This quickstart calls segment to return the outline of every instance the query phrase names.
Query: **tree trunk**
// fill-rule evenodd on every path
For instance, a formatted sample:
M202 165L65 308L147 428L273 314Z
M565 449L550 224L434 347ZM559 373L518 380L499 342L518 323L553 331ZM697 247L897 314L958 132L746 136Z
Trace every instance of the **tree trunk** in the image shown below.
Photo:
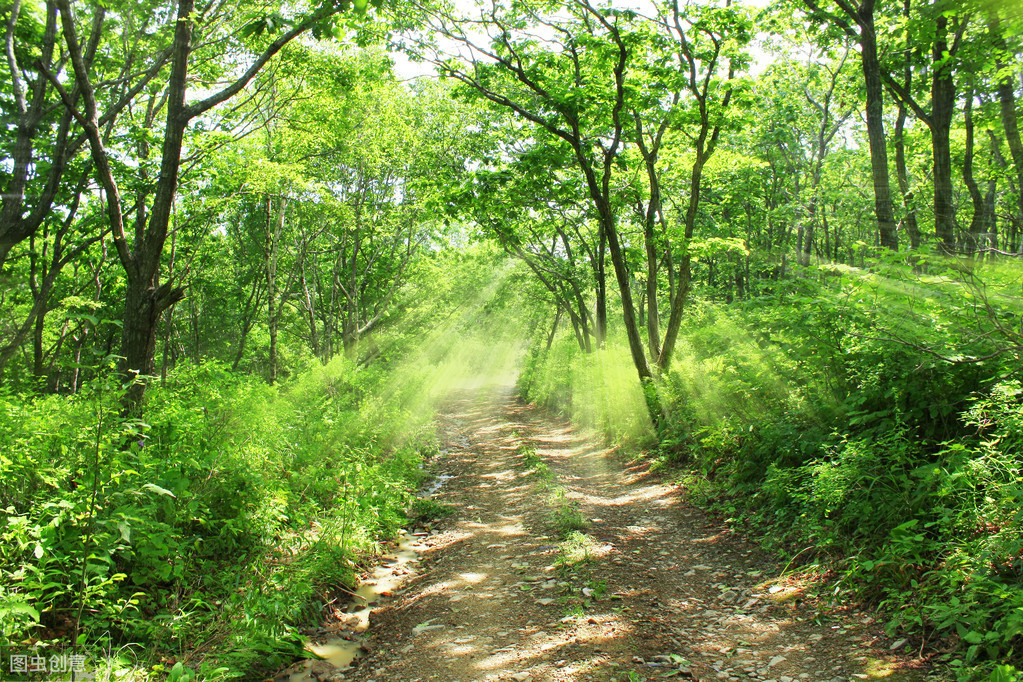
M1009 252L1015 252L1016 239L1019 229L1020 220L1023 216L1023 208L1020 213L1009 212L1006 217L1008 221L1008 232L1002 239L1003 250ZM991 152L995 165L1002 170L1007 169L1009 165L1001 150L1001 141L993 129L988 128L987 131L989 139ZM1018 191L1016 182L1014 182L1011 174L1008 174L1008 190L1010 194Z
M998 226L996 210L997 192L997 182L994 177L990 177L988 181L988 190L985 197L985 212L989 219L989 230L986 242L990 248L996 251L999 249L999 243ZM991 256L996 255L992 253Z
M645 322L647 331L650 358L655 361L660 356L660 336L658 298L658 274L661 256L658 252L656 231L658 226L664 227L663 209L659 174L657 170L658 155L670 118L666 117L651 133L650 143L647 144L643 122L639 112L633 111L633 117L635 121L636 145L643 159L649 186L649 198L644 211L640 202L640 207L644 228L644 245L646 256L647 273L645 298L646 310ZM676 104L681 93L675 92L672 104Z
M641 382L652 380L653 376L648 365L638 326L635 308L633 303L627 267L609 202L602 200L600 207L601 219L607 221L605 229L612 263L616 278L620 291L624 322L632 358Z
M563 312L562 308L558 307L554 321L550 332L548 335L545 346L544 355L548 354L552 346Z
M41 380L45 376L44 359L44 351L43 347L45 324L45 315L46 311L45 304L36 317L33 338L33 374L37 380Z
M905 105L900 102L896 124L895 133L896 173L905 212L903 223L909 236L911 250L918 250L920 246L920 234L915 205L915 197L909 183L905 149L905 124L907 116L907 110Z
M277 271L279 252L279 244L283 230L287 203L287 199L282 196L276 214L274 213L272 197L268 194L265 199L266 223L266 243L265 248L266 260L267 303L269 340L268 359L268 382L272 385L277 381L278 373L278 322L280 308L278 304Z
M915 196L910 186L906 159L905 126L908 114L907 103L896 97L898 108L895 131L896 176L902 198L904 213L903 223L909 236L910 248L917 251L920 247L920 233L916 210ZM903 87L906 92L911 92L913 75L912 68L912 41L907 27L905 42L905 52L903 70ZM908 27L912 15L911 0L903 0L903 16Z
M812 256L815 237L816 205L815 200L811 198L811 202L809 206L806 224L803 239L803 249L801 257L801 264L805 267L810 265Z
M126 292L121 345L124 358L123 365L132 381L125 395L125 408L128 413L137 414L144 394L146 378L155 375L155 355L157 326L162 313L170 305L165 303L166 299L159 295L155 273L149 277L139 276L129 277Z
M194 0L179 0L173 45L173 52L167 103L167 117L162 145L160 173L156 185L151 214L146 222L143 210L135 220L135 246L128 271L122 346L126 371L146 376L154 375L157 326L164 311L184 297L184 290L160 283L161 264L164 245L168 235L180 169L184 132L189 122L186 103L188 61L191 54ZM125 395L126 409L131 412L139 412L146 384L135 380Z
M609 200L602 191L592 167L582 148L576 145L575 151L586 180L591 199L596 206L601 229L601 234L606 240L621 298L623 318L631 356L639 378L645 392L648 410L655 425L662 418L663 412L660 404L654 405L651 396L656 397L656 390L651 394L649 389L653 383L653 377L646 356L638 326L636 313L632 298L628 271L616 226L614 213ZM596 324L600 325L600 312L598 308L598 318Z
M934 198L935 233L946 253L955 249L955 212L953 193L950 135L951 122L955 107L955 88L951 73L951 66L948 62L948 47L947 36L948 18L940 14L936 19L936 34L933 46L932 107L930 119L930 127L932 142Z
M607 295L605 255L607 251L608 237L607 228L602 218L599 228L596 270L596 298L594 328L595 347L599 349L604 347L607 331Z
M161 381L165 381L167 377L169 362L171 358L170 347L173 328L173 307L166 310L166 318L164 324L163 352L161 366ZM176 254L176 234L172 237L169 270L173 271Z
M304 259L301 268L301 283L304 299L304 305L306 313L306 319L309 329L309 343L314 356L320 357L321 353L318 331L318 325L315 315L315 311L313 295L307 279Z
M241 333L238 340L238 347L231 367L232 371L237 370L240 363L244 356L248 334L249 334L257 316L260 305L260 294L261 290L259 277L253 278L252 289L249 296L246 301L245 307L242 314L242 326Z
M875 214L878 226L880 245L893 251L899 248L891 198L887 150L883 118L883 90L874 23L874 12L875 0L863 0L857 12L857 21L860 25L859 40L861 48L861 59L866 95L866 118L875 202Z
M15 27L23 3L16 1L7 5L8 14L5 42L9 83L5 90L13 106L5 114L5 120L15 119L13 144L11 148L10 168L0 199L0 269L4 265L12 248L17 244L33 236L50 212L69 158L73 153L67 145L72 115L67 111L61 116L56 137L49 158L36 156L34 147L41 128L44 136L51 135L49 125L40 125L54 104L46 99L50 86L39 65L44 65L52 71L58 71L52 61L57 40L57 14L52 0L45 3L46 21L41 43L33 48L38 49L38 65L18 64L15 46ZM29 183L42 168L46 174L43 192L33 197L37 203L30 211L25 202L30 195ZM25 83L23 69L37 72L36 81ZM74 88L69 96L76 102L79 93Z
M650 357L656 359L660 352L660 338L658 300L658 273L659 255L656 248L655 223L652 217L648 214L644 227L644 240L647 259L646 304L646 324Z
M660 354L657 359L657 365L663 371L669 367L675 347L683 313L691 286L691 256L689 250L689 243L693 237L701 189L703 167L713 153L718 133L717 128L711 136L707 144L708 126L706 119L697 142L696 157L694 161L690 183L690 192L685 219L685 250L679 269L678 287L672 304Z
M1001 30L1001 24L997 14L997 10L991 7L988 25L993 36L996 50L995 63L1000 77L997 84L999 101L1000 115L1006 139L1015 168L1015 182L1017 189L1017 216L1023 220L1023 143L1019 131L1014 78L1009 66L1005 61L1007 49Z
M987 213L987 204L973 173L975 141L975 136L973 116L973 105L974 95L972 87L967 95L964 113L964 124L966 136L962 176L970 195L973 211L965 249L971 254L987 241L983 234L991 231L991 221Z

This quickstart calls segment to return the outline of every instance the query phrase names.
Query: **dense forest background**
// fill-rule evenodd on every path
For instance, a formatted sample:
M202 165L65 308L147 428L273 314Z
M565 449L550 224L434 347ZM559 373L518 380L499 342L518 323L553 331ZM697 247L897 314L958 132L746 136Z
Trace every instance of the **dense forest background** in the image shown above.
M316 614L316 600L351 580L354 563L413 516L421 462L437 453L431 423L435 403L454 382L514 374L521 394L662 462L698 497L738 523L755 523L792 565L828 567L836 600L856 598L882 607L890 626L965 678L1014 679L1023 663L1023 426L1021 256L1023 252L1022 11L1014 0L791 0L765 6L715 0L643 4L520 0L475 6L422 2L298 2L276 5L244 0L4 0L0 147L0 629L6 642L88 653L130 676L168 670L176 659L210 680L286 663L302 646L296 627Z

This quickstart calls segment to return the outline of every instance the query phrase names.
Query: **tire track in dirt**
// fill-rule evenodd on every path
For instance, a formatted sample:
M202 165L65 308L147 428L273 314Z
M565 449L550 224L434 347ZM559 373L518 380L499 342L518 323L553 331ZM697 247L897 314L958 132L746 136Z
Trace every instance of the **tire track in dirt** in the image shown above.
M641 465L624 465L602 446L518 400L510 389L459 393L449 401L438 419L442 455L431 465L432 474L450 476L434 497L457 511L420 542L422 562L393 598L373 611L367 653L351 668L322 678L339 680L549 680L553 681L678 679L793 682L800 680L834 682L859 679L922 680L924 675L893 655L880 627L870 615L852 610L822 622L802 599L802 585L770 579L778 569L755 549L685 501L678 488L661 483ZM550 504L518 454L522 445L531 446L555 473L566 501L588 519L589 559L574 571L558 570L559 538L551 535Z

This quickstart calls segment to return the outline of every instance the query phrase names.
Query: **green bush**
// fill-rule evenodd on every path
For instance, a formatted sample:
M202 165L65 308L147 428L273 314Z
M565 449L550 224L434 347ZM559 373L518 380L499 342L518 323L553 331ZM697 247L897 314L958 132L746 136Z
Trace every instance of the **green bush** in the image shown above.
M0 485L4 514L0 534L0 608L5 636L10 643L32 637L67 643L77 637L92 649L138 641L151 650L187 651L215 640L218 659L241 671L260 659L265 666L284 662L300 648L294 626L315 614L308 609L319 593L352 580L353 556L372 548L377 537L391 535L406 522L404 512L420 479L420 451L433 443L427 430L399 433L388 430L388 413L401 407L378 405L375 424L367 421L357 397L379 376L360 372L354 363L339 361L310 372L282 390L211 364L181 368L148 394L144 423L121 418L115 386L97 386L76 396L1 396Z
M1013 323L1020 313L1018 300L990 292L976 281L975 272L1018 289L1018 273L996 265L957 265L945 259L925 260L916 271L896 263L873 263L868 270L835 266L826 273L812 269L774 283L758 297L725 305L692 300L670 371L660 377L659 388L668 416L657 452L663 464L685 464L681 480L696 481L700 499L711 498L730 515L758 523L765 541L804 562L818 560L837 570L843 586L885 609L890 629L926 640L960 644L957 661L964 674L1001 674L1023 663L1023 456L1023 394ZM594 392L571 378L578 353L567 336L557 340L549 353L532 352L521 386L533 400L558 406L576 420L615 433L612 420L597 410L576 408Z

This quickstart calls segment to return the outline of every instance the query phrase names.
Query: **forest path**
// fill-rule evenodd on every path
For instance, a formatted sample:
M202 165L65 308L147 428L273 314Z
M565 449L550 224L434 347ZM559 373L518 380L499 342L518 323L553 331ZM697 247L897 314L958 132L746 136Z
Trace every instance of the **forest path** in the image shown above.
M367 653L336 679L388 681L443 680L642 680L655 679L821 681L868 679L916 680L924 678L890 653L890 642L870 615L850 610L821 619L803 599L801 585L775 579L777 570L756 548L684 501L677 487L662 484L640 464L627 465L568 425L518 401L509 386L463 393L449 400L438 419L442 455L430 466L434 476L447 476L433 497L456 511L418 541L421 559L395 596L372 611ZM554 476L549 484L523 461L522 446L533 448ZM589 520L583 536L564 542L557 532L580 517Z

